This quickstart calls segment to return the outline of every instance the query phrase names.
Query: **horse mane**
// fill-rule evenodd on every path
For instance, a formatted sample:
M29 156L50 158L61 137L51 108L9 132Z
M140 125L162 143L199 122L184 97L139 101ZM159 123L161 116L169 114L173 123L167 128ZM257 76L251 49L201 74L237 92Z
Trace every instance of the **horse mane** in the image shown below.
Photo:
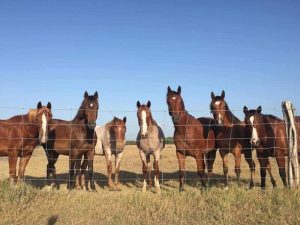
M84 99L81 104L78 110L76 115L75 116L73 120L78 119L82 119L84 117L84 113L83 113L85 109L84 108L85 99Z
M229 107L226 101L224 99L225 105L225 112L226 116L231 123L236 124L241 123L241 121L233 114L229 108Z
M36 119L37 111L37 109L30 109L27 115L28 117L29 124L30 123L34 123Z
M281 120L281 119L273 115L269 114L268 115L264 115L265 117L275 120Z

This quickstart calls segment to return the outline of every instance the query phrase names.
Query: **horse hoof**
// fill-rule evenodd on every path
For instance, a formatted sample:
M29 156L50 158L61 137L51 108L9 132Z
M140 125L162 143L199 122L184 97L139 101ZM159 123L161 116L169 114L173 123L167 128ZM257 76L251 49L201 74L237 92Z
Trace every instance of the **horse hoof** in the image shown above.
M184 188L179 188L179 192L181 193L185 191Z

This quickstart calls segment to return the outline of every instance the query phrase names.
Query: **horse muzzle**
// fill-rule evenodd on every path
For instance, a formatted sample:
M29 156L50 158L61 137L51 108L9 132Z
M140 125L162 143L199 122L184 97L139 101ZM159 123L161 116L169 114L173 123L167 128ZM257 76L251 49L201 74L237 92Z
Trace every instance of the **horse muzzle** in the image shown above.
M172 114L172 119L175 123L176 122L179 120L179 114L175 113L177 114Z
M141 134L141 137L142 139L146 139L148 136L147 132L146 134Z
M87 124L88 128L91 129L95 129L96 125L96 122L91 122Z
M250 141L252 146L252 147L257 148L260 146L260 141L258 140L252 140Z

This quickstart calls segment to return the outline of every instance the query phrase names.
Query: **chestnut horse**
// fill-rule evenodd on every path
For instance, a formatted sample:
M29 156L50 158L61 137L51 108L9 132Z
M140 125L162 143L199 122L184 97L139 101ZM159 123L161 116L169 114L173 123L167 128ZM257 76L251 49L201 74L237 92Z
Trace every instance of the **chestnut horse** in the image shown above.
M19 180L24 180L24 175L27 164L30 159L33 152L37 145L43 144L47 141L48 135L48 123L52 118L51 105L50 101L47 106L42 106L41 101L37 105L37 109L30 110L28 114L15 116L7 120L0 120L0 156L8 156L9 166L9 173L11 182L16 182L17 178L16 174L17 160L20 156L18 175Z
M186 156L190 156L195 158L197 166L197 171L201 181L203 187L207 185L204 180L205 170L205 153L207 158L208 177L210 177L213 169L213 165L215 157L216 152L215 145L215 135L212 126L216 126L213 118L199 118L197 119L191 115L186 111L184 103L181 94L181 89L180 85L176 91L172 91L170 87L168 87L167 94L167 102L169 110L169 114L172 118L173 123L175 128L174 136L174 140L176 147L176 153L179 164L180 191L184 191L185 167L185 160Z
M254 186L255 164L252 158L252 151L250 141L250 136L246 129L245 123L241 121L235 116L234 116L225 100L225 93L223 89L221 96L217 96L211 91L211 98L210 109L212 114L214 118L217 122L219 126L216 127L216 148L218 148L223 162L223 168L225 179L225 185L228 186L228 166L227 157L228 153L232 153L235 158L235 171L238 182L240 178L241 168L241 154L244 154L246 160L249 166L251 175L250 188L253 188Z
M263 190L266 186L266 169L268 169L273 187L276 187L276 182L271 172L271 168L269 160L269 157L273 157L276 159L279 170L280 176L285 187L287 186L285 166L285 156L288 156L288 146L286 134L285 123L284 121L272 115L266 115L262 114L262 107L260 106L255 110L249 110L245 105L244 110L246 126L251 136L251 141L252 147L256 149L257 153L257 157L260 164L261 186ZM298 135L300 132L300 117L295 117L296 127ZM300 163L300 140L298 137L298 158Z
M149 181L149 187L152 187L151 169L150 162L150 155L152 154L154 157L154 161L153 165L155 177L154 176L154 181L157 193L160 194L159 173L159 163L161 151L165 146L165 137L163 132L160 126L156 122L153 118L150 110L151 104L149 100L146 105L141 105L139 101L137 103L137 113L138 121L140 128L139 132L137 136L137 145L142 162L143 180L143 192L145 192L147 187L146 176L148 167Z
M125 138L126 128L126 117L123 118L123 120L116 117L104 126L96 126L95 130L97 137L97 143L95 147L95 155L101 155L105 154L106 164L107 162L108 182L108 188L118 189L119 177L120 168L120 164L123 154L123 150L125 146L126 142ZM112 155L115 155L115 183L113 183L112 178Z
M98 94L96 91L93 96L85 92L84 94L84 98L78 111L73 120L69 121L53 119L49 130L49 139L45 148L48 160L47 171L47 184L50 185L50 176L52 176L58 188L55 165L59 155L64 155L69 156L69 166L68 189L70 189L72 185L71 181L76 169L76 188L78 189L82 188L85 183L85 177L84 173L87 166L88 167L91 190L95 190L93 167L94 149L96 141L96 138L94 134L94 130L97 118L99 105L98 102ZM81 177L80 175L80 171L82 156L86 159L82 165Z

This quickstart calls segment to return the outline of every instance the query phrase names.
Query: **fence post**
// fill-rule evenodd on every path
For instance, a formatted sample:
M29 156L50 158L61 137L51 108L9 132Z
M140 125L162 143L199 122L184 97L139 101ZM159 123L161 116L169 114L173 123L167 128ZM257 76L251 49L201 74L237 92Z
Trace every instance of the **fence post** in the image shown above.
M282 108L285 121L287 139L288 147L288 183L290 188L297 187L299 184L299 171L298 167L297 138L297 132L295 124L295 120L294 109L292 103L289 101L285 101L283 102L282 103Z

